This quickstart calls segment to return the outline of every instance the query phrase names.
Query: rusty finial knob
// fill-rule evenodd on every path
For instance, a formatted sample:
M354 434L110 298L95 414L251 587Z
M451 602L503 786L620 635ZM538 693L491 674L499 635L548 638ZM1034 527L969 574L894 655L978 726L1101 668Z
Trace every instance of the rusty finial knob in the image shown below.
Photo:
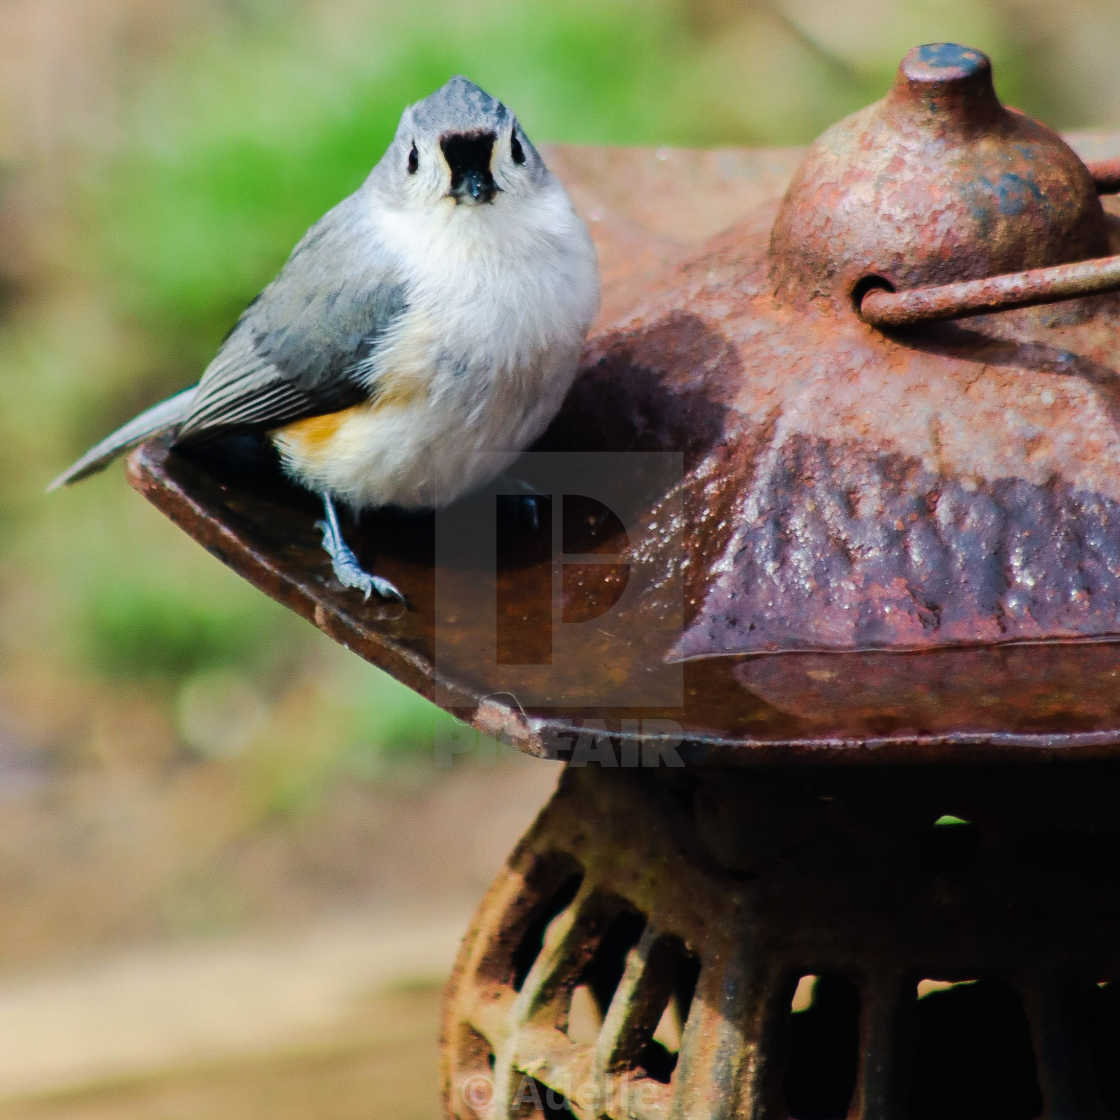
M993 89L990 61L981 51L941 42L913 48L903 59L894 85L885 98L831 127L813 144L789 188L774 225L770 251L775 294L785 302L802 306L819 300L848 311L869 280L899 289L951 283L1104 255L1109 250L1105 219L1090 172L1058 135L1036 121L1001 105Z
M995 93L990 62L986 55L977 50L949 43L925 44L911 49L901 62L896 80L887 98L891 111L900 115L909 114L933 136L939 134L943 136L992 127L1004 111Z
M990 61L982 51L952 43L931 43L912 48L901 61L899 71L899 86L905 81L913 89L925 90L931 96L938 96L942 93L961 89L963 84L970 86L974 95L988 96L994 101Z

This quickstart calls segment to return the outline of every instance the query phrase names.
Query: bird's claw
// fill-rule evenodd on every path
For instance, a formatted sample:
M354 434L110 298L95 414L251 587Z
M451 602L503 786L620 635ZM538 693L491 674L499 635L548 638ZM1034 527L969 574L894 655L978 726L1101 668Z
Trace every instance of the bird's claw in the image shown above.
M363 569L352 550L334 534L328 522L321 520L315 524L322 534L322 545L330 558L335 577L342 586L361 592L364 600L368 600L375 591L380 598L405 602L405 596L391 581L368 572Z

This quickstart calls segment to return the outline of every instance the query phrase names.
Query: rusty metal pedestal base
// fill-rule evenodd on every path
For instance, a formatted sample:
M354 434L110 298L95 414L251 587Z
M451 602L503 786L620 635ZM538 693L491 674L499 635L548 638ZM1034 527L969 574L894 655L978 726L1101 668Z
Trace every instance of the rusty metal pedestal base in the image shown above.
M1116 770L1055 767L777 776L707 771L614 771L568 768L556 793L484 899L447 991L444 1037L444 1108L456 1120L508 1118L858 1118L935 1117L1075 1118L1120 1116L1120 955L1120 835L1108 791L1116 789Z

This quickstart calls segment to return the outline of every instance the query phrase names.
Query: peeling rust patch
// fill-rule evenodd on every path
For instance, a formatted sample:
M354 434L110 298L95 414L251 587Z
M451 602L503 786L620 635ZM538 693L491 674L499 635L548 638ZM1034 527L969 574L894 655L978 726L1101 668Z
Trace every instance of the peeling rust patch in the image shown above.
M1090 491L1076 491L1056 475L1040 486L1020 478L982 479L973 484L925 470L920 460L797 434L769 454L736 512L737 529L723 549L727 560L673 654L679 657L801 648L895 649L1095 636L1120 630L1120 504Z
M547 753L530 720L517 703L516 697L503 697L501 702L496 698L487 698L481 701L469 721L471 725L479 731L528 753L544 757ZM509 706L511 702L516 706L512 710Z

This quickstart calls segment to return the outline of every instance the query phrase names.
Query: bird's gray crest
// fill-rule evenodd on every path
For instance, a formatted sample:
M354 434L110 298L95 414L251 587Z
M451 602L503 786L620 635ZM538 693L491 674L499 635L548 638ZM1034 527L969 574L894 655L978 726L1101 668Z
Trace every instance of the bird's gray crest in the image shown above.
M444 133L488 128L498 132L502 131L511 119L511 114L505 106L467 78L455 76L426 98L413 104L405 113L401 122L410 121L413 127L427 134L440 135Z

